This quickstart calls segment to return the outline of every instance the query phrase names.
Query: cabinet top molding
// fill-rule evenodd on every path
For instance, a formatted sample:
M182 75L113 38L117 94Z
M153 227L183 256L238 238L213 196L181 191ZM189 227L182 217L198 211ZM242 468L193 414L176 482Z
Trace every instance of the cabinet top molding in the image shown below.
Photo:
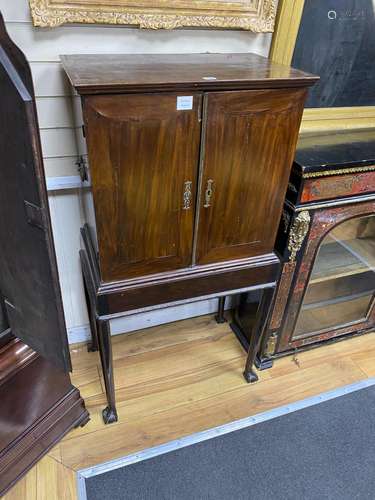
M140 2L136 0L88 0L84 2L77 0L29 0L34 25L42 27L53 27L68 23L89 23L135 25L141 28L156 29L170 29L186 27L219 28L226 28L250 30L254 32L272 32L274 28L276 12L276 0L239 0L235 1L227 0L147 0Z
M169 91L188 90L230 90L305 87L312 85L317 81L319 77L286 66L274 63L268 59L251 53L241 54L149 54L121 55L66 55L61 56L63 66L72 84L80 94L89 94L119 92Z

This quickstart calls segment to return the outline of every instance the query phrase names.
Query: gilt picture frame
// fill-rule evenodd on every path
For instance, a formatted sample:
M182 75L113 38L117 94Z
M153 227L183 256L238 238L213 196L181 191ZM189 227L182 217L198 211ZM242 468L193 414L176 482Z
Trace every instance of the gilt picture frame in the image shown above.
M303 115L301 127L301 132L318 132L326 130L338 130L358 128L370 128L374 126L375 120L375 106L352 106L348 107L336 107L306 108ZM279 0L277 15L270 53L270 57L272 61L287 65L291 65L298 35L302 18L305 0ZM328 10L332 7L327 6Z
M171 29L187 27L212 28L247 30L255 32L273 32L276 14L276 0L114 0L29 0L34 27L54 27L69 23L109 24L137 26L141 28L152 29Z

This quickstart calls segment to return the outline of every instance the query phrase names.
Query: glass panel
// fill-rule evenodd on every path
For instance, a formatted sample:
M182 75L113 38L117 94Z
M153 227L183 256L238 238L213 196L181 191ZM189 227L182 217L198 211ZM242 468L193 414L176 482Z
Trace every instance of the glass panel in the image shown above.
M365 320L373 301L375 289L375 215L352 219L342 223L336 227L324 238L317 255L294 333L293 338L303 337L329 329L343 326L349 323L358 322Z

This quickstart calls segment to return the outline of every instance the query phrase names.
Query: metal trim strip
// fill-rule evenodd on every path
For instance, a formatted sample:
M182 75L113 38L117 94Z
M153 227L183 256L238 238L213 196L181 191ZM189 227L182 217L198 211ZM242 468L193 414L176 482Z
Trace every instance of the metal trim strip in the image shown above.
M198 443L242 429L297 411L334 399L371 386L375 385L375 378L364 380L342 387L299 401L280 407L252 416L225 424L220 426L179 439L126 456L119 459L112 460L95 466L83 469L77 472L78 500L87 500L87 494L85 480L98 475L117 469L170 452Z

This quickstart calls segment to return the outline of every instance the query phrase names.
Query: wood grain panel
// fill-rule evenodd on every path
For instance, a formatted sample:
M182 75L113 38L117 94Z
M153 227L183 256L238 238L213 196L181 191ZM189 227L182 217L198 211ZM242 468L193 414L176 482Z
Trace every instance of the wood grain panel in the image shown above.
M168 275L161 279L157 279L161 275L155 275L156 279L150 280L146 286L131 286L119 288L109 285L98 297L98 310L101 315L114 314L138 309L178 301L217 295L223 293L231 294L235 290L245 289L250 286L261 286L274 283L277 278L279 270L279 263L275 254L268 254L269 260L259 260L252 263L244 261L246 265L223 269L216 268L203 270L197 266L193 269L189 268L185 273L185 277L175 273L172 280Z
M37 493L37 471L35 465L27 474L27 475L20 480L15 486L2 497L2 500L38 500Z
M203 264L258 255L273 251L283 201L291 168L306 91L302 90L264 90L236 92L212 93L205 96L206 134L204 153L204 165L199 220L199 232L197 244L197 262ZM211 183L212 188L211 199L207 203L207 189Z
M200 121L201 95L194 94L192 110L177 110L177 94L161 95L123 95L90 97L85 100L84 111L96 215L102 280L111 281L189 266L191 262L196 184L200 138ZM188 210L184 208L184 195L186 182L190 182L190 197Z
M365 372L368 377L375 377L375 365L374 361L375 357L375 350L373 347L369 352L362 350L352 356L353 361L358 365L361 370Z
M161 440L169 440L187 433L192 429L196 431L259 412L348 383L365 378L365 374L352 361L351 356L362 356L365 360L368 351L370 362L375 351L375 336L369 335L298 354L298 363L290 356L276 361L273 370L259 372L261 382L251 386L244 384L241 373L246 356L227 324L218 325L210 315L137 332L131 335L116 336L113 347L116 364L117 397L119 405L120 423L114 424L113 431L104 425L101 418L101 409L105 394L88 397L91 420L84 428L76 429L66 437L61 445L63 464L76 467L74 461L78 454L83 458L82 443L89 443L91 464L100 462L99 456L107 460L151 445L166 420L172 435L165 435ZM80 345L72 352L74 368L80 373L81 383L87 385L92 379L90 367L99 363L97 355L84 352L84 346ZM184 429L186 412L194 414L194 421L188 431ZM158 428L154 432L150 426L150 420ZM121 442L113 443L112 436L116 436ZM180 427L175 421L181 418L183 422Z
M37 500L77 500L76 472L58 462L49 456L45 456L36 466L37 486Z
M66 467L49 456L40 459L40 462L29 471L26 476L19 481L10 491L5 494L3 500L77 500L76 472Z
M93 54L85 55L62 55L61 60L72 84L80 95L89 94L147 92L172 91L189 89L204 90L273 89L280 88L304 87L313 85L319 78L287 66L271 63L268 59L253 53L240 54L236 53L226 54L213 53L209 54L169 54L97 55Z
M292 373L273 379L264 380L255 385L249 386L243 383L239 374L232 379L238 381L238 385L233 385L231 390L227 386L224 393L195 401L189 401L190 389L194 390L191 385L186 392L186 404L177 406L165 411L148 414L146 411L142 417L138 414L127 421L124 417L121 423L105 428L99 424L100 432L93 432L61 443L63 463L75 469L83 468L147 448L158 445L183 436L252 415L335 388L365 378L364 373L350 360L344 360L338 365L331 361L299 371L298 375ZM221 365L222 370L232 371L233 367ZM150 397L158 398L164 394L157 393Z

